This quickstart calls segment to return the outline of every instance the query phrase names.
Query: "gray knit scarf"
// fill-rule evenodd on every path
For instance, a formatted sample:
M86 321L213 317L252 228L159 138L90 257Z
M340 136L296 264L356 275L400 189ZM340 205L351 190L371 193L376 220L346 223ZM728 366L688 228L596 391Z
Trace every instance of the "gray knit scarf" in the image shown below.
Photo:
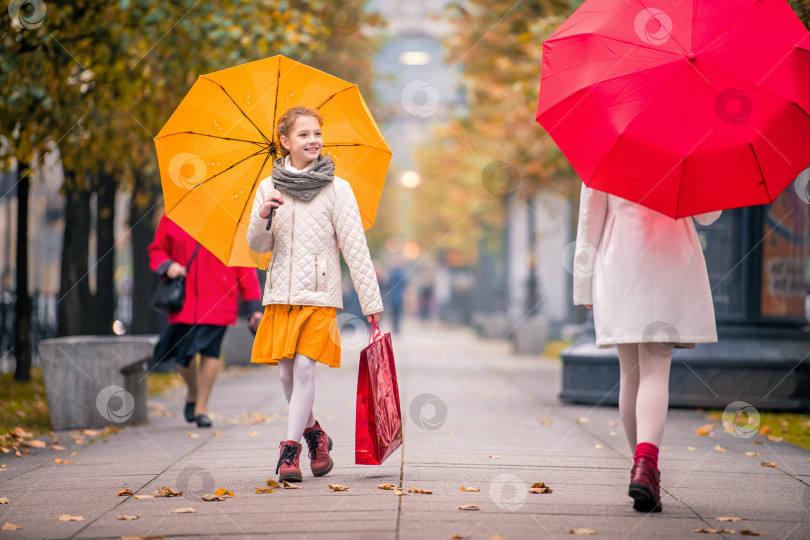
M301 201L308 202L315 198L325 186L334 180L335 163L329 155L320 155L310 170L300 172L287 170L284 163L285 158L279 158L274 161L274 168L272 172L273 185L280 191Z

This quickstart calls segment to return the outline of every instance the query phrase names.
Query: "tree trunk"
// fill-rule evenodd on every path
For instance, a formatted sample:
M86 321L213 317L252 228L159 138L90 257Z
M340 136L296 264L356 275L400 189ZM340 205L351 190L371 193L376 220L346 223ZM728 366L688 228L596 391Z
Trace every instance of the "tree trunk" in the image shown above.
M88 278L89 236L90 228L90 191L77 188L75 180L75 171L65 171L66 180L65 185L65 225L61 264L60 293L58 303L58 332L59 336L81 335L84 329L83 320L95 316L87 309L90 296Z
M116 305L115 276L115 207L116 185L114 174L109 174L102 172L99 175L99 183L97 191L97 212L96 235L97 242L96 291L92 299L92 317L87 319L86 333L99 334L112 334Z
M156 230L154 224L154 217L156 196L152 189L145 185L145 178L136 170L130 206L130 220L133 267L132 320L129 331L133 334L149 334L160 333L167 324L166 316L158 313L151 309L151 299L156 283L156 278L149 265L147 247L153 241Z
M15 341L15 349L16 363L14 379L18 381L30 381L31 355L31 314L32 310L31 301L28 290L28 210L30 179L28 174L29 168L28 164L19 163L18 169L17 200L18 201L17 218L16 263Z

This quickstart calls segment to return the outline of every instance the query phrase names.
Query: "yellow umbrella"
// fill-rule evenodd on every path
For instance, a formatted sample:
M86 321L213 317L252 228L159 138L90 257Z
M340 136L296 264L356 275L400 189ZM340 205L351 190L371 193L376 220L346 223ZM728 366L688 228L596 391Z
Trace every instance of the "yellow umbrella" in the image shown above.
M323 118L324 152L330 154L336 165L336 174L351 184L359 206L364 228L369 229L374 222L388 167L392 155L362 97L357 86L280 55L201 76L196 82L155 139L167 215L227 265L266 268L270 255L259 255L248 248L246 232L256 191L261 180L271 175L274 160L280 156L278 141L274 132L276 121L288 108L303 105L318 110Z

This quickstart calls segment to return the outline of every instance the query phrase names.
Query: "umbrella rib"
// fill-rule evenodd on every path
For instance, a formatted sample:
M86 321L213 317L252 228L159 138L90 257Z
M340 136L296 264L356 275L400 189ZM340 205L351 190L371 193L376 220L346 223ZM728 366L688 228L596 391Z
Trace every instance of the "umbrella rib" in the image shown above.
M272 126L275 131L276 128L276 121L278 110L278 99L280 87L281 79L281 59L279 59L277 74L276 93L274 104L273 118L273 122ZM279 137L279 146L281 145Z
M268 152L266 157L259 170L257 174L256 180L254 180L251 192L256 189L258 180L262 173L271 154ZM236 222L236 227L234 231L233 236L235 237L238 230L240 221L246 209L250 196L245 198L245 202L242 209ZM230 251L229 256L229 261L233 255L233 250L237 242L232 242Z
M258 145L262 145L263 148L264 143L248 140L225 137L190 131L183 131L164 135L159 137L160 139L176 135L184 135L189 134L212 138L216 138L221 140L241 142L253 144Z
M761 183L765 189L768 200L771 204L774 200L770 194L764 174L761 167L757 153L752 143L749 142L748 144L753 154L755 161L757 164L758 170L762 179Z
M255 127L267 144L270 144L270 142L261 130L245 113L241 108L230 95L224 87L215 81L205 78L210 81L219 87L223 92L231 101L248 122Z
M236 162L222 171L218 173L213 176L202 181L201 182L185 192L185 193L177 202L171 209L166 209L167 213L175 208L184 200L187 195L195 190L204 184L212 180L243 162L264 152L267 150L261 150Z
M352 85L339 91L334 93L328 97L319 105L314 109L319 110L324 106L331 100L339 94L357 87L357 85Z
M337 147L363 147L375 150L378 150L385 153L392 154L391 149L384 149L374 146L366 144L356 143L334 143L330 144L324 144L322 148Z

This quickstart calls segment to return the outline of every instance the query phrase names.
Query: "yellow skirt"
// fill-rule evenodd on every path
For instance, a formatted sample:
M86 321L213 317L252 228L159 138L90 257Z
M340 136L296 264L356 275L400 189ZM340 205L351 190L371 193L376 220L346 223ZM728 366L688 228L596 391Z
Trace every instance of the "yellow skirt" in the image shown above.
M330 307L272 304L265 306L265 311L255 337L251 359L252 363L276 365L280 359L292 358L297 352L331 367L340 367L341 350L340 335L336 320L337 307Z

